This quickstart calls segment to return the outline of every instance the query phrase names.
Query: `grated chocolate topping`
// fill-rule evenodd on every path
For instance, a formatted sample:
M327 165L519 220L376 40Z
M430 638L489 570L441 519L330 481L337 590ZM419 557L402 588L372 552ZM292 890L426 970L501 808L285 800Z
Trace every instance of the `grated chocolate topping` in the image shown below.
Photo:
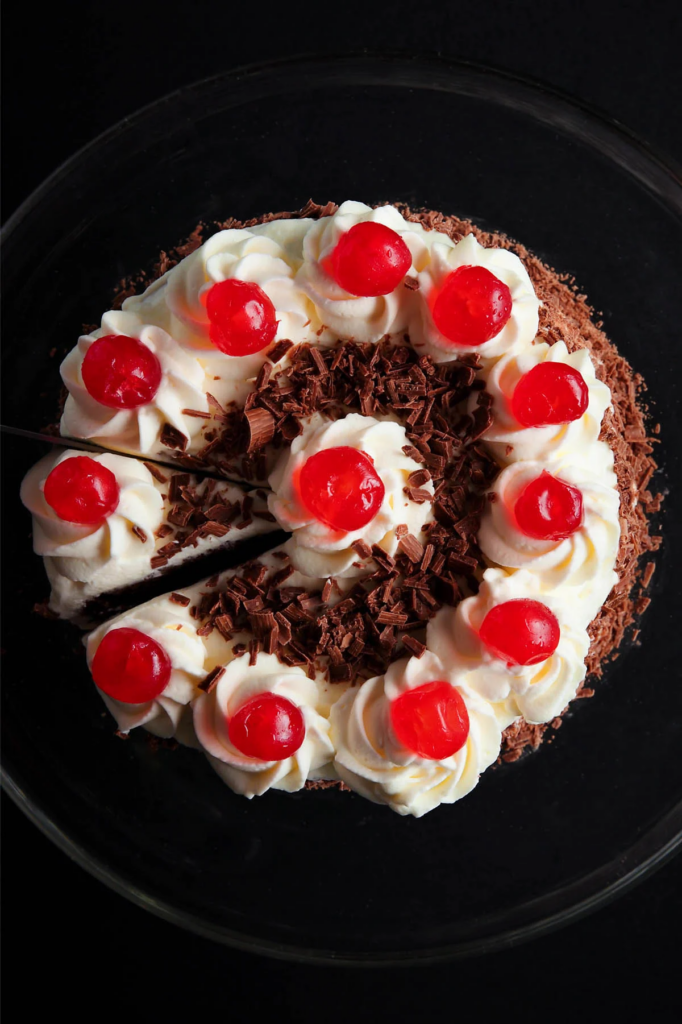
M197 547L199 540L210 536L223 537L232 529L243 529L252 522L254 516L268 520L272 518L264 502L262 508L255 509L253 495L245 495L241 501L230 502L216 479L205 478L195 485L190 484L191 476L185 472L170 474L168 494L171 504L165 520L155 533L158 538L168 540L155 553L151 560L152 569L157 569L166 565L171 558L184 548Z

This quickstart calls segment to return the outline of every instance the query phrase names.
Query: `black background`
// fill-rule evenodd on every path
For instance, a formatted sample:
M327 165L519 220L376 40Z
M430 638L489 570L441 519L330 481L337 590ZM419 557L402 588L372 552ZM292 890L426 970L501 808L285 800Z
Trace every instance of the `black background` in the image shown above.
M672 159L682 162L681 18L679 4L655 2L484 2L371 4L370 0L331 5L253 4L223 2L64 4L44 8L9 0L4 9L4 219L62 161L100 132L139 107L187 83L236 66L295 54L388 49L443 54L485 63L537 79L597 107ZM48 842L5 797L3 805L5 981L6 1006L27 997L31 1014L99 1012L108 1002L131 1021L155 1011L175 1021L185 1012L272 1016L277 1021L454 1019L464 1013L485 1021L504 1013L505 1019L532 1019L578 1011L624 1020L672 1018L677 1004L679 922L682 906L679 858L614 904L550 937L488 957L433 967L369 970L305 967L261 959L213 945L154 918L94 881ZM25 989L24 970L30 967L31 991Z

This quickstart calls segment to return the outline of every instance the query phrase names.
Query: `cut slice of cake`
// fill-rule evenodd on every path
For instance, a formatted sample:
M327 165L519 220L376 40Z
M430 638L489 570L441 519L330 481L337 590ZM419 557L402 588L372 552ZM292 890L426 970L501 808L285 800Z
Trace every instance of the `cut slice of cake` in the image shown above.
M47 608L57 616L84 624L113 611L127 595L134 602L134 587L151 578L172 571L190 559L199 559L248 539L278 529L264 494L209 477L182 472L117 454L107 453L88 455L73 449L59 449L42 458L27 474L21 486L21 500L33 516L34 551L42 556L52 591Z

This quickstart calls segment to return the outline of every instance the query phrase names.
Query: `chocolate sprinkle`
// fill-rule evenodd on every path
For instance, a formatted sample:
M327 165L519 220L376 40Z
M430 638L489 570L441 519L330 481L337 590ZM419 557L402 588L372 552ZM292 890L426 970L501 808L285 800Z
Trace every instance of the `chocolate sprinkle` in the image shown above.
M225 668L221 666L216 666L203 680L202 682L198 684L198 688L207 694L211 693L225 673Z
M167 482L168 478L155 464L148 462L144 462L144 465L148 470L153 477L159 482L163 483Z
M184 451L188 443L188 438L180 431L169 423L165 423L160 434L160 440L163 445L169 448Z

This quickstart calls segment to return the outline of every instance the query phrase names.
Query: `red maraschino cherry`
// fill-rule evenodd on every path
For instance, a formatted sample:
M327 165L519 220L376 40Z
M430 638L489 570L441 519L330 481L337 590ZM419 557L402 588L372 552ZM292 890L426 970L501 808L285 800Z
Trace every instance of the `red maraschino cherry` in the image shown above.
M151 637L136 629L123 627L110 630L103 638L95 654L91 669L95 685L110 697L126 703L141 704L158 697L167 686L171 673L171 662L165 649Z
M276 309L268 296L256 283L232 279L228 279L212 286L206 297L206 309L210 324L209 334L212 345L230 356L245 356L261 351L274 340L277 329Z
M107 335L94 341L85 354L82 366L83 382L90 395L98 402L108 407L122 409L134 409L151 402L157 393L162 377L161 365L156 355L145 345L137 339L122 335Z
M586 382L579 371L563 363L545 361L538 364L522 376L515 388L511 401L512 413L519 424L525 427L532 427L567 423L579 419L587 409L589 402L589 392Z
M243 705L228 722L228 733L230 741L242 754L264 761L278 761L293 755L301 746L305 737L305 724L303 715L299 708L289 700L273 692L265 692L254 697Z
M379 511L385 494L385 488L383 482L376 472L371 459L363 452L347 446L338 446L320 451L306 460L300 472L299 485L302 502L315 518L336 530L350 532L360 529L369 523Z
M509 287L484 267L474 266L463 266L449 274L437 296L431 312L436 328L453 344L461 346L476 346L481 345L493 338L502 330L510 318L512 310L512 299Z
M391 703L390 714L392 727L398 741L409 750L426 759L441 760L448 758L461 749L467 739L469 731L469 717L465 703L459 691L444 681L431 681L404 692Z
M337 284L352 295L373 297L389 294L398 286L411 266L412 260L410 250L401 236L395 231L380 223L365 221L355 225L342 235L331 256L331 273Z
M99 525L114 512L119 503L120 489L115 476L109 469L87 456L77 456L61 461L49 474L44 483L44 496L46 501L62 520L81 525Z
M544 470L540 475L526 485L517 499L514 508L514 514L519 528L523 534L533 538L547 540L561 540L570 536L580 528L583 517L583 501L581 491Z
M531 665L544 661L555 651L560 639L560 628L557 619L547 606L541 602L530 599L519 599L508 601L494 606L485 617L480 629L480 639L493 654L510 665Z

